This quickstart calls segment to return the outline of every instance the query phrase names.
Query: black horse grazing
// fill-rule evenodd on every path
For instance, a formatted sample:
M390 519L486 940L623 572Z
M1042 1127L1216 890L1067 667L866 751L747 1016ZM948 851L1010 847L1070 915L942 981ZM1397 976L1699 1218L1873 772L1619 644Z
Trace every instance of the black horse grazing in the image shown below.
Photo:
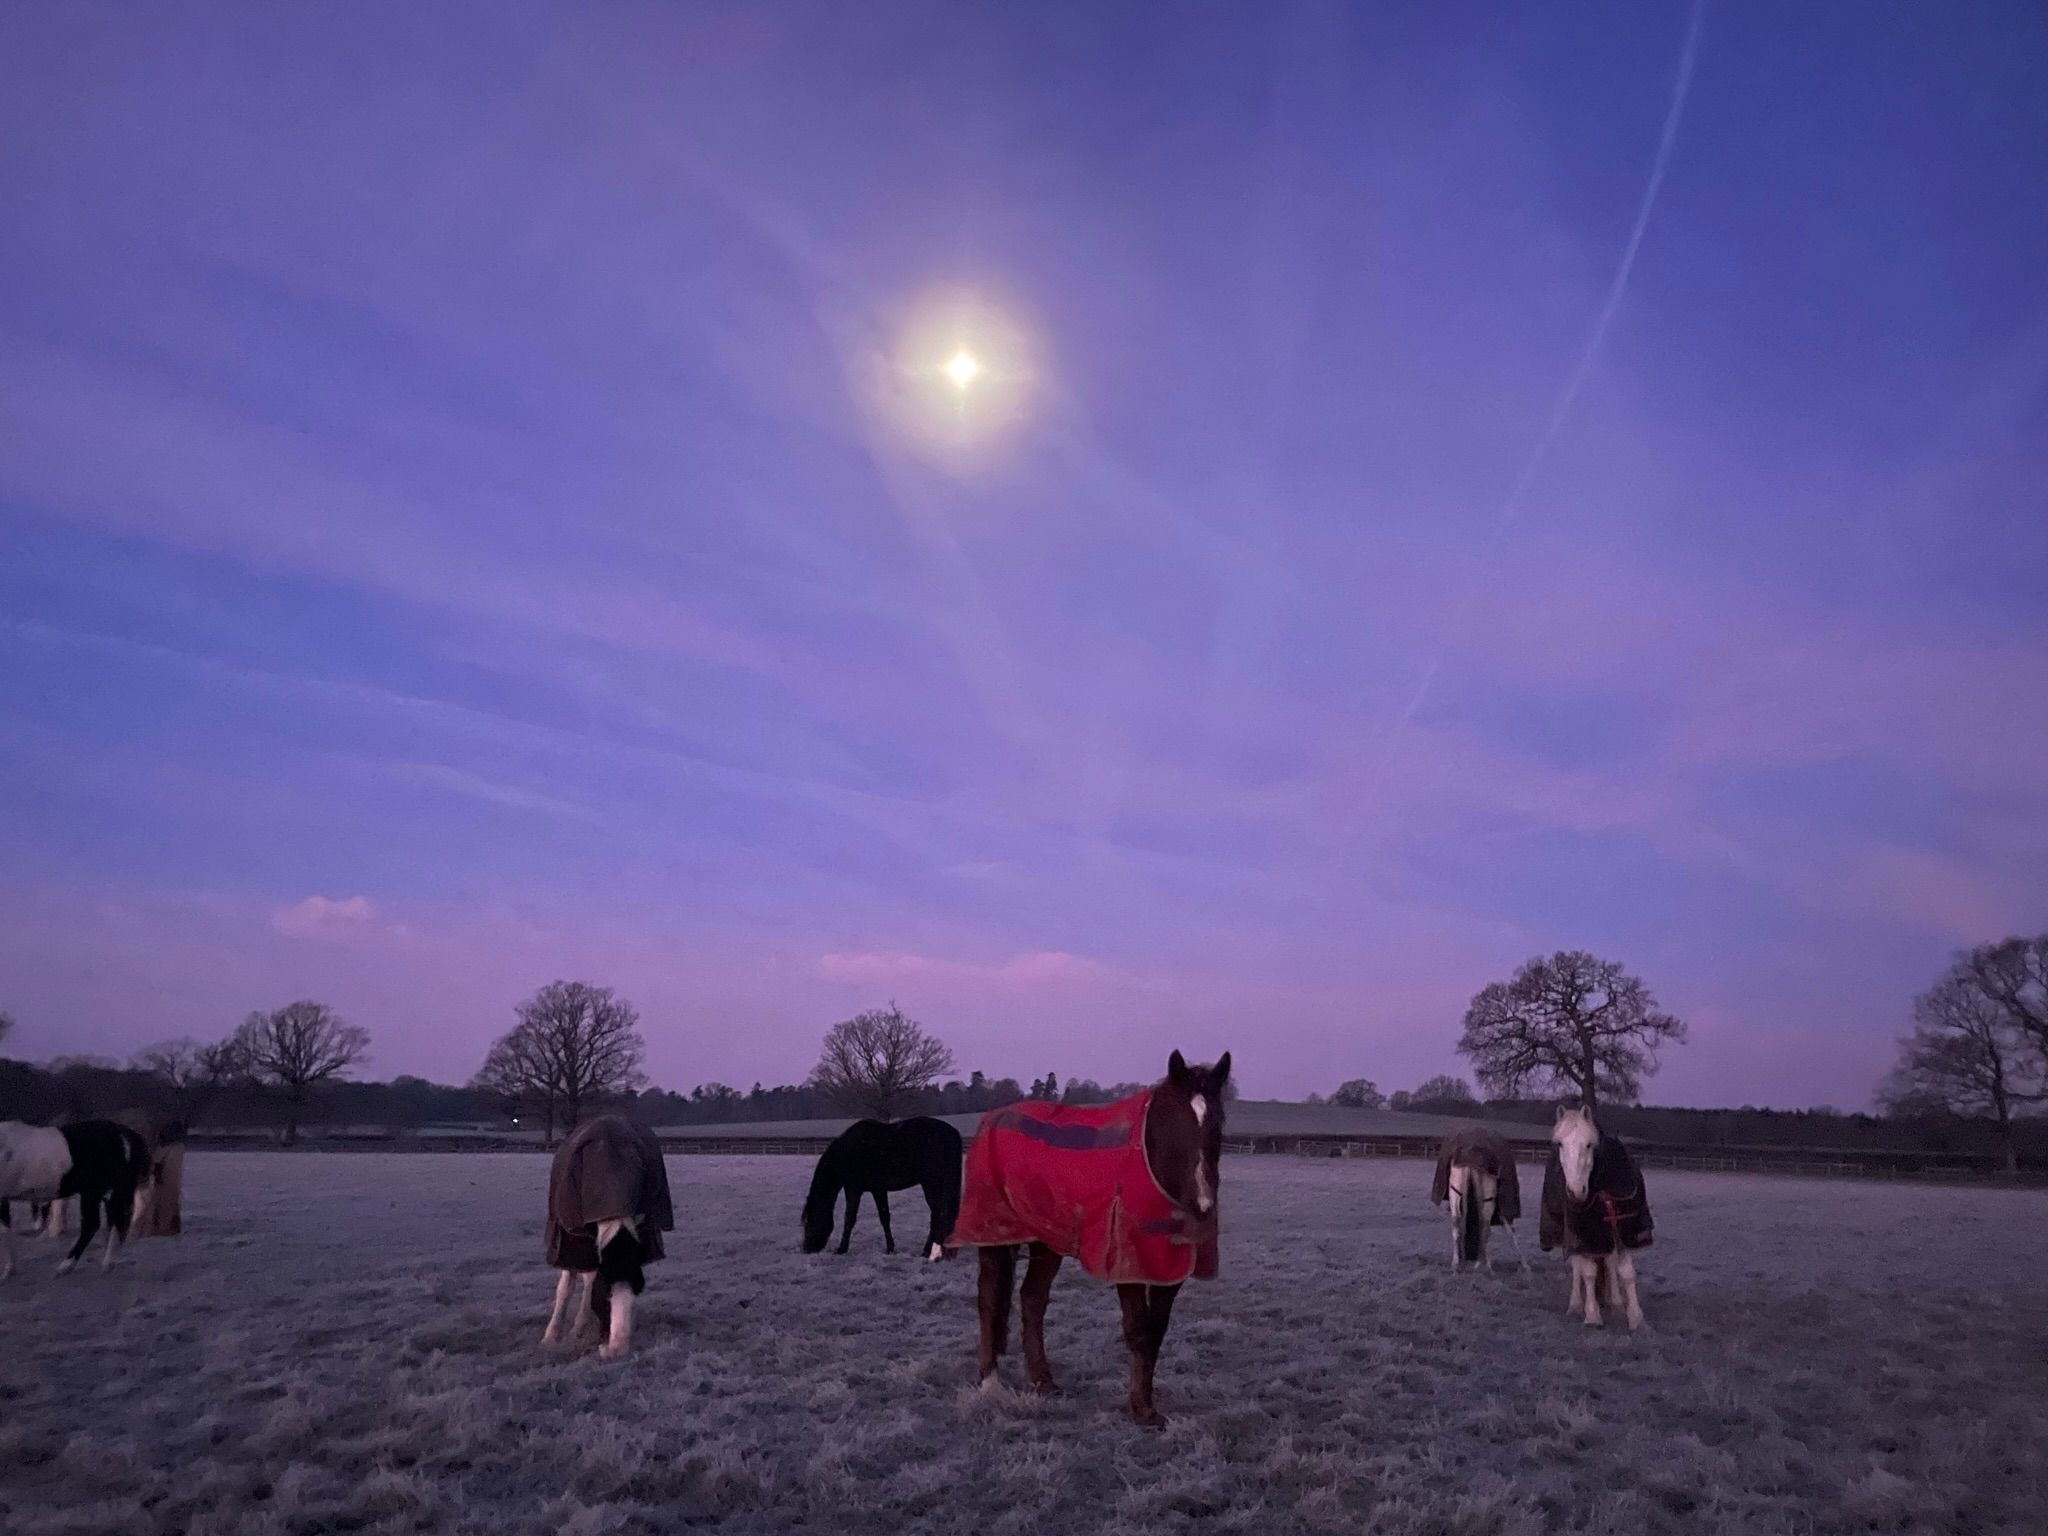
M146 1202L150 1192L150 1157L143 1139L127 1126L94 1119L58 1128L36 1127L13 1121L0 1122L0 1229L4 1229L5 1257L0 1262L0 1279L11 1275L14 1265L9 1199L60 1200L76 1195L79 1201L79 1234L58 1272L70 1271L98 1231L103 1207L110 1227L102 1265L112 1264L118 1240L125 1240L139 1200Z
M845 1223L836 1253L847 1254L862 1194L872 1194L883 1229L886 1252L895 1253L887 1194L916 1186L921 1187L930 1211L930 1230L922 1252L935 1261L942 1257L960 1207L963 1145L959 1131L940 1118L918 1117L894 1123L868 1119L857 1122L833 1141L820 1158L802 1211L803 1253L822 1252L830 1238L837 1198L843 1189L847 1196Z

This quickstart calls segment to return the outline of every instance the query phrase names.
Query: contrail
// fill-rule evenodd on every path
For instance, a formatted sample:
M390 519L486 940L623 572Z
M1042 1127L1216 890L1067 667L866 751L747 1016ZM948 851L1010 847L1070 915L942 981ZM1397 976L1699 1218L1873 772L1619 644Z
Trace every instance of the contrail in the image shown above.
M1619 265L1576 365L1556 401L1545 428L1510 491L1496 511L1488 530L1488 550L1520 514L1522 503L1592 371L1600 349L1621 304L1667 172L1691 84L1707 0L1694 0L1656 153ZM1427 698L1442 667L1442 648L1429 662L1408 705L1399 718L1362 799L1376 795L1397 754L1406 731ZM1460 628L1478 585L1476 574L1458 599L1451 628Z

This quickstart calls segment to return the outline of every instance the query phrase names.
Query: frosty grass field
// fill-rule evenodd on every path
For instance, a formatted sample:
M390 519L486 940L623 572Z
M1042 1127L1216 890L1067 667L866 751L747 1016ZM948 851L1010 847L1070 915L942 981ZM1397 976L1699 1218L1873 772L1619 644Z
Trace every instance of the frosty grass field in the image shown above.
M110 1279L95 1269L58 1281L51 1244L24 1244L24 1271L0 1291L0 1525L13 1536L177 1532L653 1532L713 1521L734 1532L1374 1531L1379 1533L2025 1531L2048 1529L2048 1197L2020 1192L1653 1173L1659 1240L1642 1265L1648 1332L1590 1331L1564 1315L1565 1272L1523 1236L1537 1272L1454 1277L1421 1162L1236 1157L1225 1163L1223 1278L1184 1294L1160 1369L1165 1434L1139 1432L1122 1414L1125 1365L1113 1295L1068 1268L1055 1292L1047 1331L1062 1398L973 1391L974 1263L915 1260L925 1212L914 1191L895 1202L903 1254L885 1258L870 1207L849 1259L798 1254L796 1215L811 1164L795 1157L671 1157L680 1228L652 1278L627 1362L538 1347L550 1289L537 1234L547 1162L536 1155L196 1154L188 1165L187 1236L138 1244Z

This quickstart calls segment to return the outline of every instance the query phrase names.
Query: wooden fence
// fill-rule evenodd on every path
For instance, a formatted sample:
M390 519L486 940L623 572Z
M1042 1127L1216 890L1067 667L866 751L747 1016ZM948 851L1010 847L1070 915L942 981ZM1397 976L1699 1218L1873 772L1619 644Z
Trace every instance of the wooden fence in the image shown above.
M1786 1149L1693 1150L1631 1143L1638 1161L1645 1167L1670 1170L1770 1174L1798 1177L2043 1185L2048 1181L2040 1172L2026 1172L2013 1181L1985 1165L1917 1158L1909 1154L1840 1156ZM1223 1144L1232 1155L1288 1155L1313 1158L1389 1157L1434 1160L1441 1142L1436 1136L1368 1137L1303 1133L1229 1136ZM538 1140L477 1134L423 1136L309 1136L299 1146L304 1151L544 1152ZM817 1157L827 1148L831 1137L767 1137L670 1134L660 1137L665 1152L672 1155L755 1155ZM266 1138L196 1133L189 1143L199 1150L262 1150L277 1145ZM1520 1163L1539 1166L1548 1158L1548 1143L1517 1143L1515 1149Z

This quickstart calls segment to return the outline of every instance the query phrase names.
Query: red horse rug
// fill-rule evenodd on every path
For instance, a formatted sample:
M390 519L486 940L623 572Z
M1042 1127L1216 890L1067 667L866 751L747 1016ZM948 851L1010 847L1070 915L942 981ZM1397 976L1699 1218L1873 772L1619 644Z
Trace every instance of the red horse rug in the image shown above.
M1145 1154L1144 1125L1154 1090L1148 1089L1107 1106L1065 1106L1030 1100L990 1110L984 1117L968 1151L962 1204L948 1246L1003 1246L1037 1242L1078 1261L1089 1275L1111 1283L1174 1285L1191 1278L1212 1279L1219 1269L1216 1220L1199 1220L1171 1201L1152 1174Z

